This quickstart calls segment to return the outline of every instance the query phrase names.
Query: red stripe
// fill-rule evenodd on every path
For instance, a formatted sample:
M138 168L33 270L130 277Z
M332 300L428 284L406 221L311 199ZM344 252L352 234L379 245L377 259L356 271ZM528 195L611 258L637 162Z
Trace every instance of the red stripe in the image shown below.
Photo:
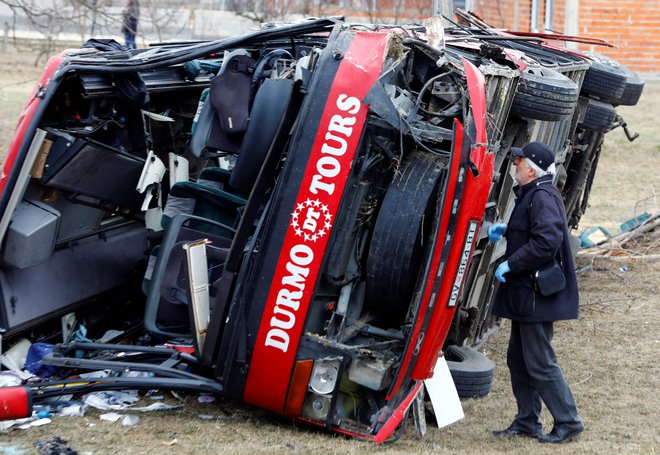
M407 375L407 371L413 356L417 344L423 342L423 339L419 340L427 310L434 308L435 300L429 304L435 279L439 273L443 276L443 270L439 270L440 261L444 247L447 234L448 225L451 214L460 164L460 157L463 141L463 127L459 121L455 119L454 124L455 133L453 147L453 157L449 171L447 187L443 196L444 204L437 236L430 269L426 281L424 292L410 340L403 358L399 373L389 395L388 399L397 393Z
M453 244L437 297L438 306L433 314L426 331L428 336L420 352L413 371L413 379L421 380L431 377L439 354L447 335L457 306L448 306L457 274L470 223L474 221L478 233L483 216L490 188L494 166L494 153L487 153L486 117L487 113L486 106L484 78L476 67L464 59L464 64L476 134L475 141L471 146L470 159L478 168L480 174L476 177L470 172L466 172L466 181L454 234ZM472 244L466 269L467 273L477 239L475 238ZM460 296L465 275L463 275L458 292Z
M327 99L306 170L282 247L264 311L251 360L244 395L245 401L277 412L283 412L291 373L299 340L320 268L348 176L366 120L368 107L361 102L381 74L388 35L379 33L356 33L339 66ZM325 138L328 132L346 141L346 147L341 153L337 151L339 142Z
M420 381L432 376L436 361L445 340L455 312L455 307L446 306L451 294L470 220L481 222L492 178L494 157L492 153L487 153L486 146L487 140L485 118L487 113L486 106L484 78L476 67L463 59L476 135L469 157L479 170L479 177L475 177L468 171L464 177L466 181L458 209L458 219L452 234L451 250L443 270L439 270L439 264L447 232L447 226L452 208L460 155L463 145L463 126L455 119L455 132L452 166L450 170L448 187L443 197L445 202L431 267L427 279L423 296L410 340L403 357L402 364L394 384L387 398L394 397L408 376ZM406 373L412 364L414 369L411 376ZM429 318L425 317L427 310L433 312ZM437 289L437 295L432 295L433 288ZM474 243L469 255L473 255ZM426 318L428 325L423 325Z
M410 393L406 397L393 413L376 435L374 439L377 444L382 443L393 433L406 415L406 413L420 389L423 383L422 382L418 382Z

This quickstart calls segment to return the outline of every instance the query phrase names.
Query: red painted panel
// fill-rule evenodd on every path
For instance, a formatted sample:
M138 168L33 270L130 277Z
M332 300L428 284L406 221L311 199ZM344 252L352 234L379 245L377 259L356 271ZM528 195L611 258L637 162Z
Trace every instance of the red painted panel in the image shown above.
M464 278L470 262L483 216L491 184L494 167L494 154L487 151L485 85L483 76L476 67L467 61L463 60L467 80L476 136L471 146L470 159L479 172L476 176L471 172L465 172L465 187L462 195L449 258L443 276L435 278L440 280L435 309L427 329L427 336L421 349L412 375L414 379L421 380L431 377L439 354L450 327L461 291Z
M442 276L443 272L440 268L440 263L445 244L449 222L453 204L452 203L457 185L460 167L460 156L463 145L464 130L460 122L455 119L454 124L453 156L447 178L448 182L443 197L444 201L435 243L435 249L432 256L430 269L426 280L423 295L408 346L403 356L402 363L388 398L394 396L400 388L405 378L409 376L407 372L413 358L420 350L426 334L423 330L427 311L432 311L436 301L435 296L432 300L432 291L436 276Z
M244 396L246 402L278 412L283 411L296 351L310 301L350 169L366 120L368 107L361 102L381 74L389 34L359 32L355 34L340 64L329 94L284 241L252 355Z

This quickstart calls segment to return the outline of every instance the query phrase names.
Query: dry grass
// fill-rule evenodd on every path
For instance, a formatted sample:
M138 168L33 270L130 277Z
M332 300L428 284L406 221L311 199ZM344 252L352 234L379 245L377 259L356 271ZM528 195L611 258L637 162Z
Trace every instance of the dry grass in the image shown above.
M186 397L183 410L141 416L139 424L131 428L99 420L97 411L91 411L83 418L57 418L48 426L0 435L0 453L3 443L33 449L34 441L60 436L80 453L109 454L294 453L488 453L552 454L597 453L654 453L660 449L660 436L658 432L660 376L658 357L660 345L657 328L660 324L657 294L660 282L660 263L616 262L596 258L592 270L579 276L582 304L581 320L558 323L555 332L555 346L561 364L571 385L587 427L586 432L576 441L564 446L549 447L532 440L500 440L492 437L491 430L507 426L516 411L505 362L508 326L490 340L484 350L497 364L493 391L487 398L463 401L466 419L446 429L431 429L424 440L418 439L411 424L402 440L393 445L378 447L371 444L325 434L237 403L223 401L213 404L198 404L194 396ZM658 174L660 134L656 128L654 116L660 101L660 81L648 84L640 105L634 108L619 108L633 129L640 132L641 138L630 145L620 129L609 134L592 195L590 210L583 220L581 229L598 224L616 231L617 224L633 216L634 203L652 194L651 188L660 189ZM24 100L38 74L26 57L2 55L0 59L0 144L4 152ZM201 420L199 414L215 415L214 420ZM652 251L660 253L656 237ZM544 413L544 421L549 425L549 416Z
M585 229L592 226L603 226L613 234L619 232L619 225L624 221L653 207L652 197L656 193L660 193L660 174L657 169L660 164L660 135L657 128L658 122L657 117L660 100L660 81L656 80L646 84L640 103L636 106L619 106L616 111L628 122L630 130L639 133L640 137L630 144L621 128L615 130L607 134L590 199L590 208L581 220L580 229Z
M10 52L0 54L0 162L8 148L13 132L23 107L29 95L37 82L42 70L34 65L34 58L26 54L17 53L13 48L9 48Z

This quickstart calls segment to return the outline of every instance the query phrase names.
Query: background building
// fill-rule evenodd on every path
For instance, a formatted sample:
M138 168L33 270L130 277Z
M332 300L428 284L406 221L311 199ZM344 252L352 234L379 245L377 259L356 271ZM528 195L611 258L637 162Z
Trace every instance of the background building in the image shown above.
M433 3L447 5L452 0L163 0L140 0L141 11L137 42L140 47L159 41L214 39L248 32L257 28L262 22L299 20L312 16L343 15L350 21L380 23L419 23L433 14ZM660 73L657 65L660 60L660 0L453 0L454 5L473 12L493 26L513 30L542 32L553 31L569 35L580 35L605 39L617 47L613 48L583 44L567 44L579 49L598 52L611 57L639 72ZM60 41L83 42L90 37L114 37L120 40L121 12L125 0L0 0L0 24L4 25L4 47L12 37L30 37L49 42Z
M612 48L582 44L577 45L578 49L595 51L611 57L640 72L658 72L660 60L660 0L465 0L454 2L456 6L462 6L474 12L493 26L522 31L552 31L572 35L581 35L605 39L618 47Z

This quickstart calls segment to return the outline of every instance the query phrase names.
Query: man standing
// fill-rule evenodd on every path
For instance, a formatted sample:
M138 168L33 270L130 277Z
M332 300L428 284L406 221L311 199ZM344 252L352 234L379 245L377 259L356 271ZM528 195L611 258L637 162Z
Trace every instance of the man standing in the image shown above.
M488 232L490 241L497 241L505 234L507 245L504 260L496 269L495 276L501 283L495 299L493 315L511 320L511 332L507 354L507 364L510 371L512 388L517 404L518 412L512 424L507 429L494 431L495 436L524 436L538 438L540 442L561 443L569 441L584 430L573 396L558 364L551 342L553 334L553 322L558 320L577 319L579 299L566 218L561 194L553 184L554 152L544 144L534 141L521 148L511 148L514 157L515 179L519 185L515 190L516 202L508 225L497 223L489 227ZM537 270L554 260L559 263L565 280L565 286L551 295L543 295L534 277ZM542 400L554 418L554 425L551 433L543 434L540 416Z
M138 0L128 0L126 5L122 13L122 33L124 34L126 47L135 49L137 48L136 41L136 37L139 18L140 13Z

